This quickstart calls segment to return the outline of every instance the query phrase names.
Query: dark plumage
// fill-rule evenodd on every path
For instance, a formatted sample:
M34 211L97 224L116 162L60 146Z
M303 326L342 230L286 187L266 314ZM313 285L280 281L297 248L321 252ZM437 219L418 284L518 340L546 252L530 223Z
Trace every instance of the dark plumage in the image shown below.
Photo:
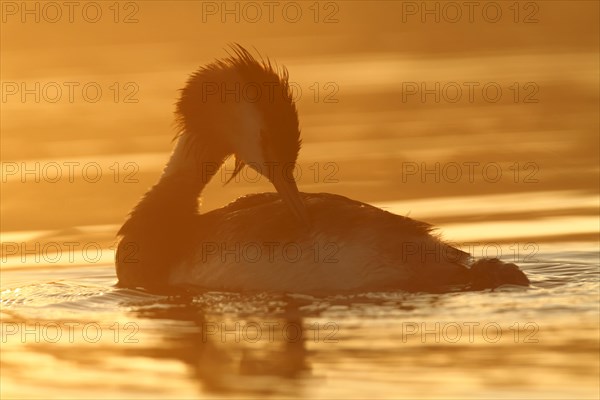
M221 128L222 120L214 117L227 111L229 105L246 101L256 107L259 113L264 119L264 128L261 132L262 140L260 144L264 154L271 162L293 166L296 162L301 145L299 123L297 111L288 81L288 71L284 66L280 69L273 66L269 59L256 59L240 45L231 46L233 55L206 65L191 75L186 84L176 105L176 122L181 131L189 133L195 139L204 145L207 138L211 140L210 147L214 149L224 146L221 136L212 134ZM244 164L238 156L237 172Z
M300 150L300 132L297 111L289 88L287 70L274 68L269 60L257 59L239 45L234 45L231 56L201 68L189 78L176 107L176 120L180 130L175 149L158 183L149 190L132 212L119 232L120 239L116 259L116 269L120 287L145 287L151 291L176 292L186 288L241 291L246 290L280 291L319 294L392 289L440 291L456 288L477 290L507 284L527 285L529 281L517 266L496 260L480 260L471 265L470 255L446 244L433 234L431 225L401 216L337 195L322 193L299 193L291 174ZM245 196L222 208L205 214L199 214L197 200L203 189L225 160L233 154L236 158L236 171L247 165L265 175L279 192ZM259 95L249 98L243 87L265 88Z

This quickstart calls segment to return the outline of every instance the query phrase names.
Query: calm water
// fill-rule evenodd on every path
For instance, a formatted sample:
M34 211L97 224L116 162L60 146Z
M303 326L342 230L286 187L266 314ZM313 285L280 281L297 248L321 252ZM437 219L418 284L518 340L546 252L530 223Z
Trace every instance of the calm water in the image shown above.
M502 2L502 21L490 23L477 12L474 22L423 21L416 13L403 22L403 6L424 2L321 2L320 14L306 2L302 21L223 22L218 15L202 21L202 6L212 2L187 1L173 2L122 2L118 16L111 2L101 2L105 18L95 24L82 20L36 23L3 13L0 61L3 81L17 88L56 83L65 90L60 101L47 101L55 92L24 96L3 91L1 127L1 355L0 398L282 398L600 398L599 136L599 2L561 1ZM530 288L504 287L494 291L442 294L391 292L317 298L300 294L206 293L192 297L164 297L114 287L114 237L127 212L158 177L171 149L173 105L190 71L225 54L223 49L230 41L254 48L289 68L290 78L302 92L297 99L304 142L299 160L301 191L337 193L439 226L444 237L477 257L499 257L519 264L533 282ZM223 187L226 176L219 176L203 192L202 211L221 207L242 194L273 190L269 183L247 177ZM501 89L503 96L492 101L478 90L471 101L466 90L457 102L453 92L406 96L407 88L463 87L472 83ZM68 82L99 85L104 94L99 101L87 101L77 89L72 100L67 94ZM320 23L334 10L336 23ZM135 12L136 23L117 22Z
M115 398L280 397L330 397L521 398L597 398L599 393L599 255L596 242L544 242L534 239L517 243L497 241L470 241L468 236L481 230L479 223L452 224L444 234L450 238L454 232L477 251L500 251L505 259L518 262L533 282L530 288L504 287L494 291L440 294L381 292L319 298L298 294L242 294L211 292L191 297L162 297L138 291L115 289L114 266L102 260L80 264L76 260L53 262L60 255L48 253L37 262L26 265L14 258L4 263L2 275L2 397L45 398L48 393L75 398L111 397ZM102 228L87 227L64 232L29 233L30 243L37 234L48 243L102 236ZM467 217L469 210L463 199L459 204L446 200L453 212ZM432 200L424 200L413 207L429 206ZM509 226L523 221L503 221Z

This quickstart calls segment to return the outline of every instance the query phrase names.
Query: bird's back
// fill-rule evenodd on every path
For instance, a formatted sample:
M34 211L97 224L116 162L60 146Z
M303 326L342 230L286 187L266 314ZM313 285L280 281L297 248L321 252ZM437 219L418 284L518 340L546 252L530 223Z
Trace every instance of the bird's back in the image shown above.
M441 286L465 283L468 279L465 264L469 255L445 244L432 234L430 225L388 212L372 206L340 196L326 193L302 193L303 199L311 219L311 227L299 226L291 217L289 210L276 193L263 193L243 197L225 207L197 217L197 235L193 241L195 248L185 260L177 264L170 276L171 285L189 285L214 290L263 290L308 293L321 293L350 291L391 289L432 290Z

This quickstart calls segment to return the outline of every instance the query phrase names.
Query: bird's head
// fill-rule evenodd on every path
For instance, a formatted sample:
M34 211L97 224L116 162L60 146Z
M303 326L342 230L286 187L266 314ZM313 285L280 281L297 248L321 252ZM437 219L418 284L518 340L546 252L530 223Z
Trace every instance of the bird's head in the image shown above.
M304 224L308 224L308 216L293 176L294 170L301 144L298 116L286 69L274 67L269 60L257 59L241 46L233 45L230 56L207 65L191 75L177 103L176 114L182 137L186 137L190 143L197 147L194 151L210 152L220 160L234 154L236 160L234 173L230 180L245 166L252 168L270 180L295 216Z

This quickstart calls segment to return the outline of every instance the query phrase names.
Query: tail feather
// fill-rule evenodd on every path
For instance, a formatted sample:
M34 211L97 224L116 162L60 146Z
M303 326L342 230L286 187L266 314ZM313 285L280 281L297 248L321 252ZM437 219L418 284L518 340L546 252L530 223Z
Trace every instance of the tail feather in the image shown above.
M480 290L497 287L506 284L525 286L529 286L530 282L526 275L520 270L518 266L512 263L506 263L499 260L495 258L491 259L481 259L472 264L470 268L470 281L469 290Z

